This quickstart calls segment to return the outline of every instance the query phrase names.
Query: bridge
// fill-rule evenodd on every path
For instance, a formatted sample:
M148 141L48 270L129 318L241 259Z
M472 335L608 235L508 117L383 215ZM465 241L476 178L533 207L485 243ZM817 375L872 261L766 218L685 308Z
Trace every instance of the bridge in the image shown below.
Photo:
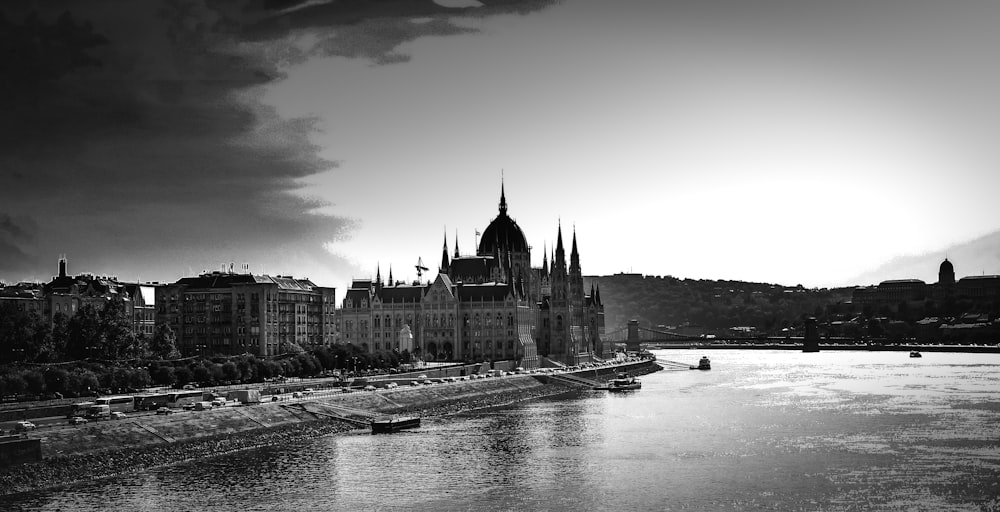
M778 343L786 344L791 343L805 348L807 341L812 341L811 351L818 350L819 337L816 332L814 323L807 326L807 337L775 337L757 338L745 336L704 337L700 336L686 335L640 327L637 320L630 320L626 327L603 335L603 339L618 345L624 344L628 352L638 352L643 349L666 348L686 348L695 343L699 344L728 342L773 344ZM826 338L827 343L842 341L855 341L842 338Z
M675 333L650 329L639 326L638 321L631 319L626 327L606 334L602 338L616 344L626 344L626 351L637 352L644 348L668 348L672 346L688 346L693 342L705 340L698 336L683 335Z

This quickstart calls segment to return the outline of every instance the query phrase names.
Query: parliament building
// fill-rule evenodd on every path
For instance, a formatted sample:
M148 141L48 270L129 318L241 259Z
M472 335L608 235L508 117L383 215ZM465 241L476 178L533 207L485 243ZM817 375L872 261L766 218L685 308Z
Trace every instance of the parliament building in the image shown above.
M557 230L556 246L551 256L544 254L542 267L531 267L531 248L520 226L508 214L506 199L502 185L498 214L482 233L475 255L461 255L456 238L454 253L450 253L445 239L437 274L433 280L409 284L393 281L391 271L387 282L383 282L379 269L375 279L355 280L346 292L338 318L339 343L355 344L370 352L407 350L416 357L428 361L458 361L513 360L525 368L559 364L576 364L611 356L610 344L604 342L604 309L598 289L585 290L575 230L573 234L568 262L560 224Z

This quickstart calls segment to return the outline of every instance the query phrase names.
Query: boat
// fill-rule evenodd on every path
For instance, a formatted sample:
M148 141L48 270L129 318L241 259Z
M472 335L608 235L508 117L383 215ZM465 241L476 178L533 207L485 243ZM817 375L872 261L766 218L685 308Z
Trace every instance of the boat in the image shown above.
M593 389L599 390L616 391L621 391L636 390L641 388L641 382L634 377L630 376L626 373L622 372L622 373L617 374L615 378L608 380L606 386L598 386Z
M691 366L690 369L695 370L710 370L711 366L709 358L707 356L703 356L699 361L698 366Z
M922 355L919 351L913 350L911 351L910 352L909 357L914 358L918 358L922 357Z
M392 433L407 429L419 428L421 420L419 417L380 417L372 420L371 425L372 433Z

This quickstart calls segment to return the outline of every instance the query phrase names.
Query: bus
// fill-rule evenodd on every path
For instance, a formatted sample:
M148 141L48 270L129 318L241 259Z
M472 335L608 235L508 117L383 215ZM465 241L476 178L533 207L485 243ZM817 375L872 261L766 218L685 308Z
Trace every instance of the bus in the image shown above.
M134 397L134 410L139 411L143 411L154 410L160 407L168 406L169 400L169 394L164 393L160 394L152 394L138 395Z
M130 412L134 410L134 400L132 396L115 396L101 397L94 400L94 405L108 405L111 412Z
M192 390L181 391L168 393L167 405L172 408L180 407L188 403L192 404L196 402L203 401L204 394L202 391Z
M70 405L69 411L66 418L72 418L76 416L84 416L90 411L90 407L95 404L94 402L81 402L75 403Z

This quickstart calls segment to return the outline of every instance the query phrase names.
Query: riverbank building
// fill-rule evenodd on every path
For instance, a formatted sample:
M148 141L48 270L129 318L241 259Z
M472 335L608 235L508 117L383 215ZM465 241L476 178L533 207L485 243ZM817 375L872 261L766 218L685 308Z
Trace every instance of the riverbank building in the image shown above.
M531 248L521 228L509 214L504 189L501 185L499 212L483 231L474 255L461 255L456 237L453 254L449 252L446 235L436 277L431 281L408 284L393 281L391 269L387 283L382 281L380 268L374 280L354 280L345 295L339 315L339 342L359 345L368 352L400 351L401 331L412 338L414 356L427 361L479 361L514 360L524 368L565 364L572 365L610 356L610 345L604 342L604 308L598 290L594 287L586 294L575 230L567 263L561 227L557 226L556 245L549 266L549 254L544 254L541 267L531 267Z

